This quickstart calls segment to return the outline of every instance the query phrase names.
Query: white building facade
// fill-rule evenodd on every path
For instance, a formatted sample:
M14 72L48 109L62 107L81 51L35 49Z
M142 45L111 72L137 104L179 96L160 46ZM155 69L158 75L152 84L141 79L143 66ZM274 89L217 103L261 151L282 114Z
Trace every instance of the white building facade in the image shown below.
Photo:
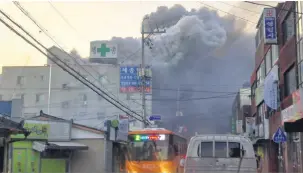
M102 128L104 124L104 119L113 119L121 115L125 116L126 114L98 95L59 67L48 60L47 66L21 66L3 67L2 72L2 82L0 86L0 97L3 100L10 100L13 98L21 98L23 101L23 117L26 118L38 115L41 109L44 113L66 119L72 119L77 123L97 128ZM78 63L68 55L56 47L53 47L49 49L58 57L69 64L73 68L83 75L89 80L131 109L142 115L142 98L140 93L127 94L125 93L120 93L120 66L113 64L87 63L82 62ZM151 95L147 95L146 98L147 115L151 114L151 99ZM142 123L135 121L130 124L130 129L142 128Z

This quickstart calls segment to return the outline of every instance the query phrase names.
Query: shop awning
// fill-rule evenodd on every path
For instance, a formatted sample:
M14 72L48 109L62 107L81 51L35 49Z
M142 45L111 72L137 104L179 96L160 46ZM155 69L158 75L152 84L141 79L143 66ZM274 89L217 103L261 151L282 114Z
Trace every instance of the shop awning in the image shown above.
M77 150L87 150L88 148L89 147L83 144L72 142L48 142L49 145L48 145L47 149L62 149Z
M83 144L72 142L47 142L49 143L35 141L33 146L33 150L34 149L41 152L45 150L77 150L87 150L88 148L89 147ZM40 147L37 147L38 146Z

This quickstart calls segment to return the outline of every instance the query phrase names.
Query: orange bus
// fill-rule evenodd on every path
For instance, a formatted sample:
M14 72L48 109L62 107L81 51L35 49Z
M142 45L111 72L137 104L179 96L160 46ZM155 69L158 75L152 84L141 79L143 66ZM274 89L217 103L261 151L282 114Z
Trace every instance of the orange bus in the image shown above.
M187 140L183 137L163 128L145 128L145 129L133 131L129 132L129 142L127 148L127 157L125 163L126 172L129 173L183 173L182 160L183 162L186 153L187 147Z

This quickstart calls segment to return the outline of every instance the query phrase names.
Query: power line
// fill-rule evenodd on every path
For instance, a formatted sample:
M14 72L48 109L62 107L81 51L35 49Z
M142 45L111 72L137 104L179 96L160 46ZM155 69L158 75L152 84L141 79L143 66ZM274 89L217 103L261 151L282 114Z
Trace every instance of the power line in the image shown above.
M41 27L43 26L39 24L38 23L31 15L30 17L30 13L23 8L19 2L14 2L14 3L22 12L25 15L37 26L58 46L61 50L74 60L74 62L80 66L80 68L81 68L93 78L94 80L99 82L101 86L103 86L101 82L97 79L89 72L80 64L77 62L76 58L72 56L63 49L55 40L48 32L45 28ZM120 102L119 98L115 95L109 91L104 87L103 87L106 91L112 95L117 100ZM92 70L96 72L100 77L101 75L101 74L93 68L91 67ZM137 104L141 104L133 100L131 101L135 103ZM83 62L82 58L78 59Z
M48 37L59 47L59 49L65 53L77 64L96 81L98 81L99 82L101 86L103 86L100 82L99 80L98 80L90 73L81 65L77 62L76 58L72 56L61 47L57 41L48 33L47 29L46 29L35 20L26 9L23 8L19 2L15 1L13 2L20 11L26 16ZM106 89L106 88L102 87L106 90L115 97L116 97L117 100L119 100L117 96L116 96L110 92ZM92 68L92 69L100 75L96 70ZM82 61L83 63L83 61L80 57L80 61Z
M221 1L218 1L221 3L235 8L242 9L242 10L250 12L255 13L255 15L260 15L260 13L255 11L244 8L234 5Z
M247 22L254 24L257 24L257 22L254 22L249 20L242 17L240 17L231 13L227 12L212 6L199 1L199 3L210 8L214 9L218 11L220 11L224 13L228 14L235 17L236 18L240 19Z
M64 64L65 65L63 65L59 63L51 57L49 56L39 48L33 43L17 31L11 26L2 19L0 19L1 22L12 31L20 37L29 44L33 46L35 48L41 53L47 57L60 67L65 71L74 77L79 81L85 85L99 95L116 107L130 116L131 116L140 121L150 124L149 122L144 119L138 114L127 107L126 107L118 101L109 96L108 94L95 85L93 84L84 77L55 55L51 52L43 45L38 41L22 27L5 14L1 9L0 12L3 15L29 36L31 38L59 61ZM130 113L123 109L119 106L121 106L134 114L134 115L128 114ZM72 71L77 74L74 74L65 68L64 66L65 66L72 70ZM120 105L117 105L106 97L112 98L110 99L114 100L117 103ZM134 116L135 115L136 115L142 118L142 120ZM99 93L98 90L101 91L102 94ZM80 76L83 80L79 79ZM103 96L106 95L107 97Z
M45 33L48 37L52 39L57 46L70 57L74 60L74 62L80 66L80 68L81 68L85 71L96 81L108 92L112 95L118 100L120 101L118 97L105 88L102 84L98 79L94 78L94 76L85 69L82 65L78 63L75 57L73 57L62 48L47 32L48 31L40 27L42 25L37 25L37 23L30 15L29 17L29 12L24 9L19 2L14 2L17 7L28 17ZM76 30L58 9L49 1L48 1L52 7L59 15L70 27L76 31ZM137 49L139 50L132 54L127 57L126 58L122 63L126 60L128 59L138 52L141 49ZM102 76L99 72L92 67L91 66L87 66L89 67L94 71L100 76ZM79 58L80 61L84 64L86 63L81 59L83 58ZM141 104L133 100L131 101L137 104ZM153 34L149 34L146 38L147 38ZM107 78L106 80L110 83L111 83Z
M234 94L241 93L247 91L251 90L249 89L251 88L246 89L242 89L245 90L240 92L240 91L231 92L225 91L221 91L205 90L198 90L184 89L168 88L160 88L152 87L153 90L157 90L170 91L176 91L191 92L195 92L210 93L225 93Z
M158 99L154 98L150 99L146 99L152 101L188 101L203 100L217 99L220 98L228 98L236 96L236 94L227 94L225 95L219 95L215 96L203 97L198 98L182 99L160 99L160 98ZM250 94L247 94L247 96L250 96Z
M73 29L73 30L77 32L77 31L71 24L64 16L52 3L53 2L49 1L48 2L50 5L57 13L67 24L67 25Z
M303 12L293 11L295 10L289 10L282 8L276 7L274 6L261 3L254 2L248 1L243 1L246 3L257 5L262 6L274 8L278 9L283 11L296 13L299 14L303 14Z

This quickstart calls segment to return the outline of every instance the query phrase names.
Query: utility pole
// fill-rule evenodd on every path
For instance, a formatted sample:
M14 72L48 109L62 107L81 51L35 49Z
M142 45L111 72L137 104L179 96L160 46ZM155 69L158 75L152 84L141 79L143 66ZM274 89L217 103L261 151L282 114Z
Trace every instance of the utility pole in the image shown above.
M50 114L50 108L51 94L51 86L52 78L51 80L52 76L52 65L50 62L49 67L49 79L48 94L48 110L47 108L48 112L49 116Z
M180 110L180 100L179 102L180 96L180 87L178 87L177 94L177 112L181 111Z
M147 19L149 19L148 16L145 16L142 21L141 30L141 34L142 58L141 72L142 84L142 102L143 116L144 120L147 120L146 104L145 91L146 79L145 81L146 76L145 71L145 61L144 52L145 34L159 34L167 32L165 30L160 32L158 28L157 27L157 31L151 31L145 32L144 29L144 21ZM148 124L144 122L144 127L148 126L146 125Z
M176 104L177 104L176 116L183 116L183 114L180 110L180 85L177 90L177 100Z

